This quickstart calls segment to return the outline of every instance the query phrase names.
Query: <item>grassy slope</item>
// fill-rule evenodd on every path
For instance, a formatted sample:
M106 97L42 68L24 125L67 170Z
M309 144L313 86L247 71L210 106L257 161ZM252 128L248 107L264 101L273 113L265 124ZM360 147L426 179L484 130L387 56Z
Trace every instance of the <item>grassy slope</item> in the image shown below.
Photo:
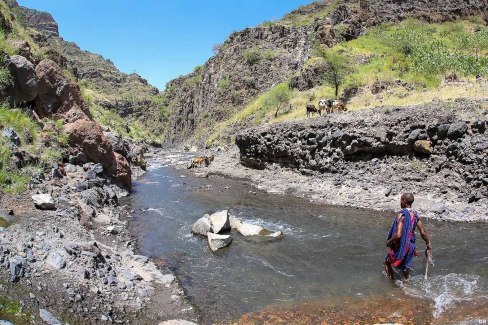
M138 140L148 139L162 141L165 128L165 122L161 106L158 101L158 96L153 93L154 87L144 83L136 74L127 75L119 71L111 62L96 54L80 50L75 44L58 39L51 39L51 45L73 62L71 64L80 70L95 71L101 74L99 78L83 79L78 82L84 91L84 96L95 119L103 126L118 134ZM133 103L135 114L124 120L116 112L105 109L95 103L106 101L112 102L121 101ZM137 104L141 102L148 102L152 102L155 113L147 111L146 107Z
M394 26L386 24L373 28L366 34L353 41L339 43L325 51L345 57L348 61L350 69L341 86L340 90L357 87L360 91L347 105L349 109L357 109L390 105L402 106L429 102L433 100L449 101L460 97L487 98L486 85L474 83L476 74L488 77L488 29L483 21L478 17L471 17L467 20L438 24L429 24L414 20L407 20ZM334 89L326 83L308 91L289 90L293 95L288 106L275 118L276 104L275 91L284 84L278 85L260 96L231 118L216 125L208 137L207 145L213 145L231 140L228 136L236 126L251 126L266 123L279 122L306 117L305 105L309 100L316 101L320 98L334 98ZM442 84L445 75L455 72L465 83ZM388 83L388 90L374 95L368 88L375 83ZM408 89L396 82L408 83ZM315 56L310 61L322 59ZM205 132L201 131L197 136Z
M25 113L21 110L9 107L5 104L0 104L0 135L6 128L11 128L20 136L21 144L17 149L9 147L7 139L0 136L0 190L13 194L18 194L25 190L33 173L49 167L60 160L67 146L67 137L63 134L61 121L53 121L53 127L51 131L43 131L41 125L37 124ZM11 15L11 11L4 1L0 1L0 12L12 29L8 34L0 28L0 86L4 87L11 83L11 77L3 59L5 55L17 55L16 49L11 45L11 41L21 40L29 43L33 56L38 59L45 59L45 53L33 41L28 30L20 24L15 15ZM26 152L37 159L37 164L18 169L11 157L11 153L17 150ZM40 144L41 137L49 142L46 146Z
M125 137L129 137L135 140L148 140L161 141L162 138L147 130L147 122L146 125L136 120L127 121L118 115L117 113L107 109L97 104L95 99L103 99L104 96L90 88L85 86L82 82L82 87L81 87L84 100L88 104L90 111L97 122L104 127L121 136ZM164 114L162 108L160 114ZM158 99L154 98L152 100L156 101ZM163 124L160 128L164 128Z
M18 194L25 190L30 180L32 174L45 168L49 169L53 163L59 162L67 148L67 137L63 132L62 121L53 121L52 129L48 131L43 131L40 125L36 123L25 113L20 110L2 106L0 109L0 132L8 128L12 128L18 135L21 141L21 145L17 148L10 148L7 141L4 137L0 137L0 189L12 194ZM18 169L11 158L11 154L13 150L24 151L37 158L37 164ZM41 138L45 142L41 145Z

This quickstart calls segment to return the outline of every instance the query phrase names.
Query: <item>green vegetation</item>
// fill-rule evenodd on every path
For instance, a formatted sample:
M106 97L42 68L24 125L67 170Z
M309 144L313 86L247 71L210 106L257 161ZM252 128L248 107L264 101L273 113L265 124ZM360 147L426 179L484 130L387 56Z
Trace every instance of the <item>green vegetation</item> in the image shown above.
M258 63L261 59L261 50L257 47L251 47L253 48L246 49L242 54L242 55L244 59L249 65L253 65Z
M158 107L159 109L159 113L165 123L168 122L170 113L169 104L169 102L165 93L161 93L153 97L152 101L154 105Z
M38 171L39 168L46 168L61 160L67 147L67 138L62 129L62 123L58 122L54 123L50 131L42 131L41 126L36 123L25 113L19 109L12 109L3 105L0 109L0 130L2 133L5 128L12 128L17 134L21 141L21 146L15 150L24 151L33 157L32 162L36 162L36 165L25 166L21 169L17 167L11 157L14 149L9 147L7 139L2 136L0 139L0 188L5 191L12 194L17 194L21 193L26 189L31 177L32 172ZM50 143L46 147L42 147L38 144L42 138Z
M283 19L273 24L279 24L287 26L304 26L312 24L316 19L324 19L344 1L338 0L330 1L324 0L326 1L322 1L324 8L316 11L312 13L308 12L304 14L305 13L300 13L300 10L298 10L285 16ZM271 25L274 23L267 22L267 26ZM318 6L322 4L317 3Z
M159 140L155 135L148 131L146 127L139 121L135 120L136 121L127 122L115 112L104 108L95 102L95 96L94 92L87 89L82 89L83 97L89 108L90 112L95 120L101 125L109 129L113 132L123 137L129 137L135 140L141 140L145 139L152 140ZM155 101L161 105L159 112L167 117L169 113L168 107L164 104L166 100L162 97L155 97Z
M270 89L269 91L263 94L229 119L222 122L213 127L213 133L207 138L206 145L213 145L227 137L229 134L229 129L236 125L247 125L252 126L261 124L270 121L273 117L277 117L280 110L282 110L293 96L293 92L289 87L288 82L283 82ZM288 112L286 111L281 114Z
M378 94L378 99L368 89L357 96L364 100L348 104L350 109L360 108L371 105L370 100L375 105L406 105L432 101L432 98L455 98L479 93L483 86L474 84L472 88L445 85L440 91L440 84L447 74L455 73L462 78L473 80L476 75L488 76L488 30L484 21L478 17L470 17L466 20L437 24L431 24L410 19L395 25L385 24L372 28L367 33L352 41L343 41L330 48L321 48L317 45L313 56L305 63L305 67L327 63L329 68L322 85L307 91L290 90L287 83L281 83L262 94L244 108L216 125L210 125L206 131L198 130L198 135L208 132L207 145L228 141L232 132L241 128L273 122L305 117L305 106L308 100L316 101L320 98L342 97L344 90L356 87L368 87L377 82L389 83L394 88L387 94ZM243 56L247 63L251 65L263 60L263 51L255 46L243 52ZM306 14L303 18L286 16L284 22L305 23ZM395 87L397 79L407 84L412 88ZM423 166L415 162L411 167L421 171Z
M223 91L227 89L230 85L230 77L227 73L227 75L225 75L218 81L217 85L219 89L219 90Z
M426 168L423 163L417 160L410 162L410 168L415 171L418 172L423 172L427 169Z
M269 96L266 104L269 105L277 107L274 116L276 119L278 116L279 111L283 109L284 106L288 104L291 98L292 94L292 93L287 83L283 83L272 89L274 90L269 93Z
M0 305L4 307L0 311L0 319L6 319L11 321L17 324L27 324L31 323L31 319L29 315L24 312L21 302L14 301L0 296Z
M247 64L252 65L254 65L258 63L263 60L272 60L277 57L278 53L274 50L270 49L260 49L259 47L255 46L256 47L249 48L245 50L242 54L243 59L245 60Z
M190 78L184 80L183 85L183 87L188 88L196 87L197 86L202 82L203 76L201 73L197 73L196 75Z
M333 87L334 89L335 98L337 98L339 94L339 88L344 82L347 76L351 73L350 62L348 58L344 55L332 52L329 52L324 49L318 46L316 50L318 57L324 59L328 66L328 71L324 77L324 81L329 85Z
M423 87L437 87L447 73L455 73L462 76L488 75L488 28L483 25L473 23L469 20L439 24L430 24L410 19L396 25L383 24L370 30L367 34L349 42L342 42L336 45L330 52L346 57L353 63L352 67L355 71L346 78L344 88L368 85L377 80L389 82L398 79Z
M272 60L278 56L278 53L276 51L269 49L265 49L261 55L263 59L268 60Z

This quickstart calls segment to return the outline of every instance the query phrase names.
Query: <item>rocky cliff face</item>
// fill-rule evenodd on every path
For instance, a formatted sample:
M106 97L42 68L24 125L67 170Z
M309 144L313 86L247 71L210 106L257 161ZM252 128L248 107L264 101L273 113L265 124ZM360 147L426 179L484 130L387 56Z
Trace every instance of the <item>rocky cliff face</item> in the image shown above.
M75 78L87 88L95 92L94 103L114 112L130 121L139 121L156 136L161 136L165 129L164 127L165 121L160 113L160 107L153 100L155 96L159 94L159 90L150 84L137 73L127 74L118 70L112 62L97 54L82 50L74 43L66 41L59 36L57 23L49 13L39 11L23 7L12 1L9 7L14 8L23 16L22 22L27 26L39 32L33 36L34 40L46 54L50 58L63 68L68 70Z
M167 87L166 94L171 110L171 115L169 139L174 142L181 141L183 137L190 136L198 125L210 125L215 122L227 118L234 113L252 98L275 85L286 80L291 73L300 67L309 56L312 49L313 37L313 27L297 27L273 26L255 28L232 34L226 42L220 46L218 54L209 60L206 64L189 75L177 79L170 82Z
M58 23L54 19L51 14L23 7L18 7L23 16L24 23L29 27L44 33L50 36L59 37ZM17 2L13 2L9 5L13 8L17 7Z
M463 202L471 205L467 211L476 211L481 215L485 215L484 208L476 202L487 201L488 195L488 139L486 132L488 125L488 115L485 103L459 101L453 104L434 104L405 108L389 108L330 115L310 121L279 124L250 129L237 136L236 142L239 147L241 163L248 167L261 169L275 165L298 170L305 174L322 175L331 181L330 198L336 198L335 204L347 204L348 195L364 195L364 201L377 205L386 197L406 191L421 193L423 197L434 198L448 202ZM384 193L372 190L379 187L388 189ZM437 213L442 214L445 209L438 208ZM452 219L463 219L452 215Z
M201 131L212 127L215 122L223 120L240 110L255 97L275 85L291 78L291 85L301 90L310 89L322 81L317 79L320 72L327 71L327 65L307 66L306 62L312 56L313 48L317 44L332 46L339 40L351 40L365 32L369 27L388 21L399 21L410 17L432 22L448 21L475 14L486 16L487 3L482 1L454 0L447 1L397 0L374 1L370 0L342 0L338 1L321 1L300 8L287 15L280 21L267 23L232 34L225 43L216 48L217 52L204 66L198 68L192 73L174 80L169 83L165 93L171 112L168 140L173 143L181 142L196 134L201 137Z

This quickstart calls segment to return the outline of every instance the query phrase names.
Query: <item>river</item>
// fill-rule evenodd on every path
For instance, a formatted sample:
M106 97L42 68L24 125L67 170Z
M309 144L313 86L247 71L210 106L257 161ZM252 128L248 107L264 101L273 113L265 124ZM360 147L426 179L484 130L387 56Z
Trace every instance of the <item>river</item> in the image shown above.
M210 323L238 318L245 313L256 312L267 306L294 306L308 302L375 297L387 297L404 295L429 301L433 319L440 319L447 314L452 319L482 321L488 317L488 223L452 223L424 220L434 246L435 266L430 268L428 281L423 280L425 258L420 255L415 261L411 279L408 284L393 284L384 277L382 262L386 253L385 237L392 220L390 214L351 208L324 206L291 196L266 193L242 182L218 177L194 178L190 173L168 166L166 159L159 159L134 185L134 193L122 203L130 205L133 212L129 228L137 238L140 253L158 260L175 274L200 315L203 323ZM234 239L230 246L212 254L205 239L191 234L191 226L200 216L226 208L243 221L262 226L273 231L281 230L284 234L283 239L271 242L258 243L246 240L237 233L231 233ZM482 305L485 311L472 317L459 306L474 304ZM425 245L418 235L418 250L423 251ZM452 316L458 309L460 317Z

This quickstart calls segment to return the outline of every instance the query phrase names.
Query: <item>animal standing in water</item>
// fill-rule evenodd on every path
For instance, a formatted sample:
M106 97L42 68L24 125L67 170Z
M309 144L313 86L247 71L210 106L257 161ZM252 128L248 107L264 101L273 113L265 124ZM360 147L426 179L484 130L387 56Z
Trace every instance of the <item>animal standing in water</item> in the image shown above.
M207 168L214 159L214 155L210 155L212 156L208 156L198 157L192 158L190 166L186 168L189 169L199 167L203 166L201 165L204 164Z
M412 209L412 205L414 201L414 195L411 193L406 193L401 196L400 203L402 210L396 215L388 234L386 245L389 249L384 263L387 274L393 281L395 278L393 267L403 272L404 279L408 279L410 270L412 266L413 257L418 255L416 249L415 240L416 242L415 228L419 229L422 238L425 242L427 246L427 257L431 256L432 248L429 236L426 231L420 218L417 211Z

